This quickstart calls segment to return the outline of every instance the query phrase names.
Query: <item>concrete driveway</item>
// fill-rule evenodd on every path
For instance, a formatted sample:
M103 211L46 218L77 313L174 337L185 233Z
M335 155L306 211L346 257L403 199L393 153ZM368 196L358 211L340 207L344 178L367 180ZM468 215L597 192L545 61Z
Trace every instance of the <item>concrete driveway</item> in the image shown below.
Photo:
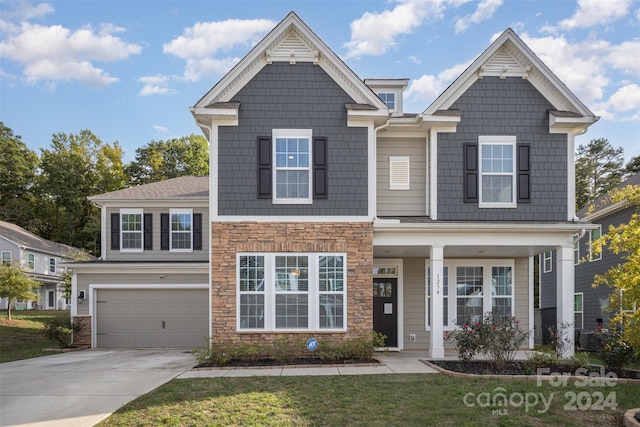
M143 349L119 349L115 350L85 350L0 364L0 426L32 425L43 426L91 426L107 417L126 403L152 390L174 378L195 365L195 357L187 350Z

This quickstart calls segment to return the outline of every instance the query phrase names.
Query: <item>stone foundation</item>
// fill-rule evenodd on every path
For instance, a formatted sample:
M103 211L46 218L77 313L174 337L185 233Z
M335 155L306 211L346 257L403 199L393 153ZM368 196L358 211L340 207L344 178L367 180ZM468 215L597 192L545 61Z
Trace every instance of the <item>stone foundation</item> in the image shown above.
M73 323L82 325L80 331L73 333L72 344L78 346L91 346L91 337L92 333L91 328L91 316L73 316Z
M292 338L316 336L326 339L342 340L360 333L370 333L373 327L372 288L373 240L373 223L261 223L253 222L231 223L214 223L211 226L212 260L211 264L212 274L212 334L214 340L223 340L268 343L286 334ZM237 252L250 253L289 252L308 253L335 252L346 253L347 263L347 332L326 331L308 331L279 333L271 331L263 333L236 331L236 256Z

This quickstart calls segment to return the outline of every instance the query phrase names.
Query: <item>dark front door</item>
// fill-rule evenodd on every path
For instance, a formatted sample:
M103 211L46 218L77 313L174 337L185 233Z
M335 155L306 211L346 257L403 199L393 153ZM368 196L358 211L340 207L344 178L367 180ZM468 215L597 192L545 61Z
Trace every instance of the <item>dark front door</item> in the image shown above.
M386 335L385 344L386 347L398 347L397 332L397 278L375 278L373 282L373 329L377 332Z

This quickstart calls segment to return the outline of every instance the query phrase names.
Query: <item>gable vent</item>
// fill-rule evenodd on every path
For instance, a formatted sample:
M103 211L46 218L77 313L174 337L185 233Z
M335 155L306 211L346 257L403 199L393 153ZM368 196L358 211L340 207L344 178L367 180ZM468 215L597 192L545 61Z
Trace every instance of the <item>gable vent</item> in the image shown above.
M410 157L389 157L389 190L410 190Z
M285 38L280 41L274 48L267 50L266 54L268 63L277 62L287 62L294 64L297 62L312 62L317 63L319 54L318 51L311 48L303 41L295 31L290 31Z
M480 69L478 77L491 76L496 76L503 79L507 77L521 77L527 79L531 66L526 67L519 63L503 45Z

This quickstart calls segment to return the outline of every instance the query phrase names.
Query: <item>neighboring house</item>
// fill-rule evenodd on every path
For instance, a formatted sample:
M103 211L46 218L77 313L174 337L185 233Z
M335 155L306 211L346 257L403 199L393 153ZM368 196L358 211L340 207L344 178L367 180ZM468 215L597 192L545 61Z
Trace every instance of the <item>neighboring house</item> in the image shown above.
M597 227L581 235L575 235L574 259L575 271L574 316L573 323L577 331L581 333L582 337L579 344L586 348L591 348L593 342L588 339L590 333L600 325L608 329L610 315L608 311L609 299L612 289L606 286L592 287L595 275L604 273L621 262L622 258L605 248L599 256L591 255L591 241L597 240L602 234L607 232L611 225L616 226L629 222L633 213L636 212L636 207L625 207L623 203L609 204L602 197L593 204L593 209L588 206L578 211L578 216L592 223ZM556 325L556 303L557 281L553 270L556 253L552 250L540 254L540 306L543 342L548 342L548 328ZM617 187L622 188L628 185L640 185L640 173L636 173Z
M559 319L573 321L574 283L573 236L591 228L575 216L574 139L598 119L542 62L510 28L503 33L421 114L404 113L402 98L407 79L362 80L292 12L190 109L211 145L210 217L206 223L211 231L210 334L217 340L269 342L285 335L341 340L350 335L368 333L372 328L387 335L387 348L428 350L432 358L444 355L443 333L465 322L479 320L484 312L494 309L517 316L525 330L533 327L533 258L542 251L558 250L553 268L563 285L556 297Z
M73 274L72 288L73 302L71 313L74 322L84 325L82 330L74 336L74 344L96 347L201 347L209 333L209 252L208 177L194 177L188 176L92 196L88 198L101 209L101 260L72 264Z
M70 301L65 297L64 280L64 274L66 270L61 264L80 258L93 258L79 249L42 238L12 223L0 221L0 255L3 263L18 263L36 280L41 283L37 301L13 301L12 306L19 310L26 309L63 310L70 308ZM0 297L0 308L6 309L8 301Z

